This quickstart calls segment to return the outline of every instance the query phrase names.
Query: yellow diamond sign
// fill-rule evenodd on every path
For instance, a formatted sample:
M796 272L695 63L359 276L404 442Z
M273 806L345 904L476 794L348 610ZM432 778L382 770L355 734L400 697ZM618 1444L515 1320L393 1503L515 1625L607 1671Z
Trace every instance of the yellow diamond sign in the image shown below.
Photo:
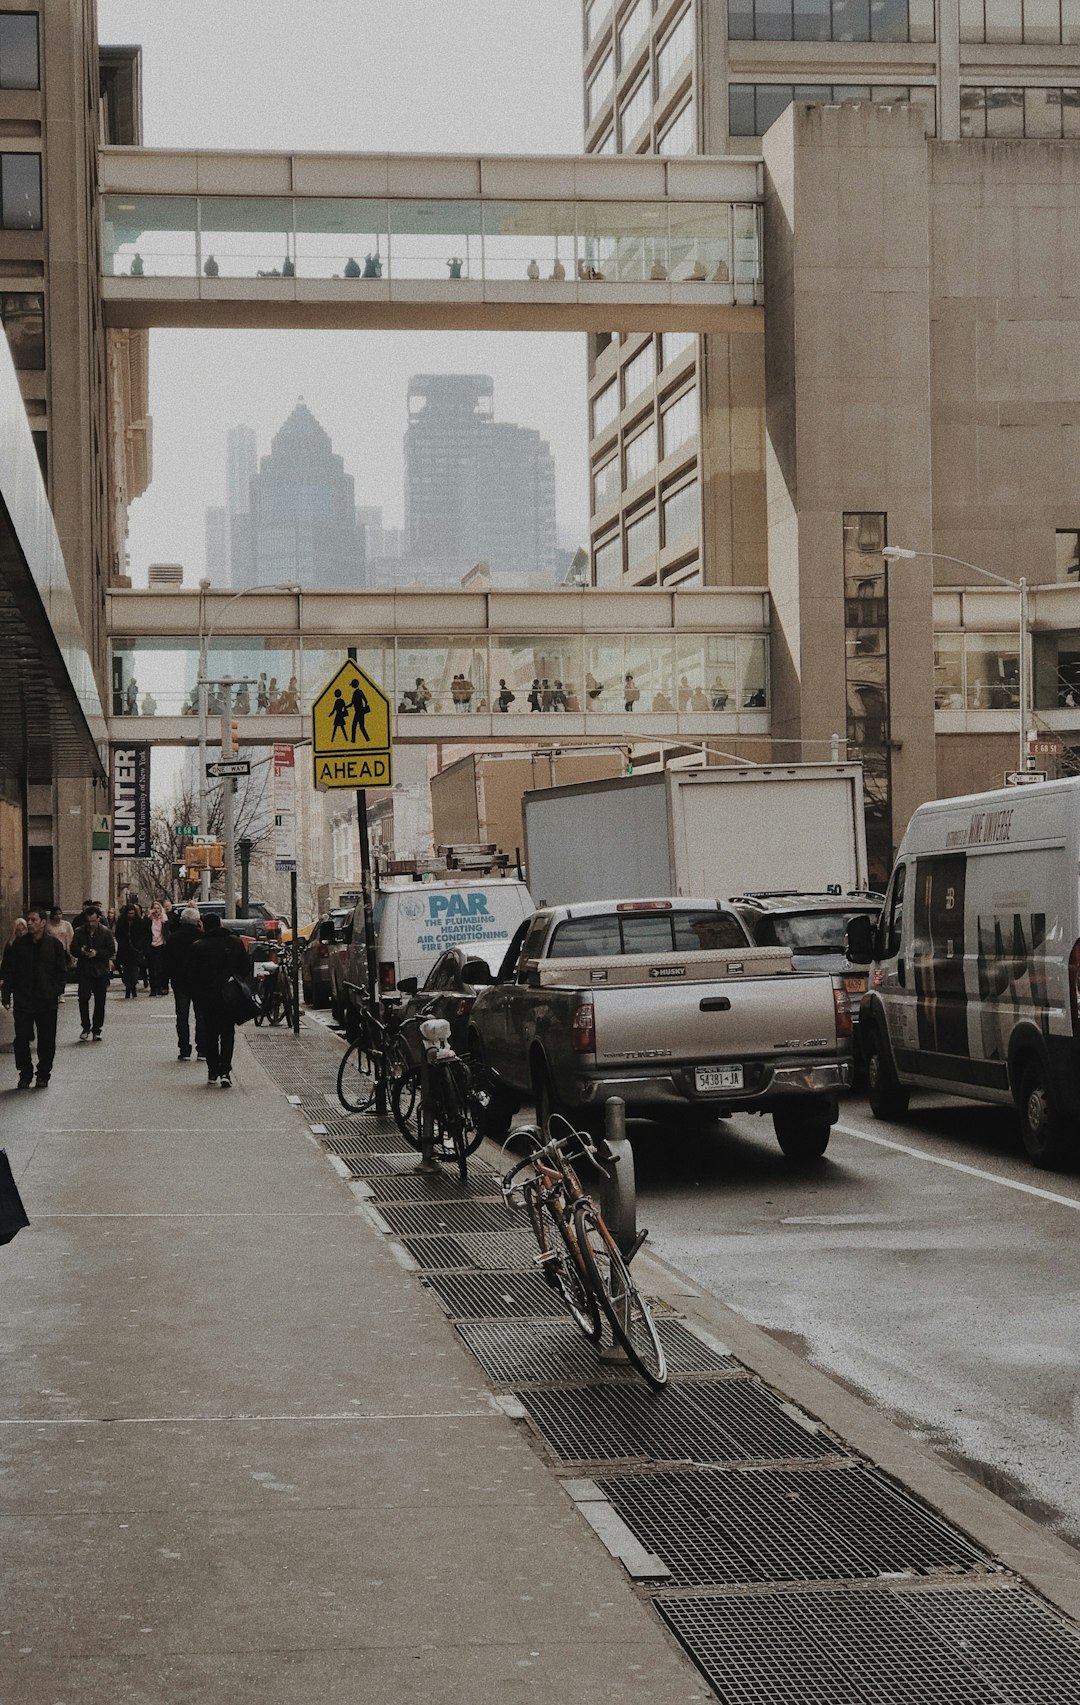
M314 779L317 787L360 789L388 787L392 783L391 704L383 690L351 659L344 660L312 705L312 728Z

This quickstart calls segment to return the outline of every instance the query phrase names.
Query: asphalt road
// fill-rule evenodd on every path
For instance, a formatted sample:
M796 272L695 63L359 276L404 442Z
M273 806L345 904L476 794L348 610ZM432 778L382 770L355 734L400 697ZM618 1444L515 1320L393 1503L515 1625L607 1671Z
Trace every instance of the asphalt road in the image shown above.
M1014 1117L998 1109L922 1096L902 1124L881 1124L860 1097L846 1099L824 1163L801 1175L782 1159L768 1119L743 1117L719 1124L703 1137L685 1139L646 1125L633 1126L640 1223L649 1226L653 1247L700 1285L840 1379L954 1462L1076 1544L1080 1539L1080 1172L1053 1174L1033 1169L1019 1149Z

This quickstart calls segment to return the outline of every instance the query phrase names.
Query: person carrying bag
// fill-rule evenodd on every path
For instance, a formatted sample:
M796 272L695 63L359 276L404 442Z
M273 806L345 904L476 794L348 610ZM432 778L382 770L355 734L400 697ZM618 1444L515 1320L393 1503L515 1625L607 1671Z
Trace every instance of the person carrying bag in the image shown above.
M258 1009L247 983L249 967L247 950L241 940L223 929L221 919L213 913L203 917L203 938L192 946L190 957L191 988L195 1003L200 1037L207 1065L208 1083L232 1089L231 1073L236 1024L246 1022ZM248 1002L252 1010L241 1011Z

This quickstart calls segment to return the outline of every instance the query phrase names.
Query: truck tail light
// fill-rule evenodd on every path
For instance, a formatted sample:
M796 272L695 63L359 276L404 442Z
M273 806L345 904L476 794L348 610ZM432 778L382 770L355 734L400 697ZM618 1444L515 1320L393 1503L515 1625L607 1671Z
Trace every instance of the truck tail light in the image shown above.
M853 1034L853 1024L848 995L845 991L834 986L833 991L835 1022L835 1033L837 1040L851 1039Z
M1072 1029L1074 1038L1080 1039L1080 939L1074 945L1070 953L1068 975Z
M457 1015L460 1016L470 1013L475 1003L474 997L461 997L457 1004Z
M385 993L392 992L396 990L396 970L394 962L380 962L378 970L378 977L380 990Z
M576 1054L595 1052L596 1041L595 1034L594 1005L590 997L580 1000L574 1011L571 1027L571 1049Z

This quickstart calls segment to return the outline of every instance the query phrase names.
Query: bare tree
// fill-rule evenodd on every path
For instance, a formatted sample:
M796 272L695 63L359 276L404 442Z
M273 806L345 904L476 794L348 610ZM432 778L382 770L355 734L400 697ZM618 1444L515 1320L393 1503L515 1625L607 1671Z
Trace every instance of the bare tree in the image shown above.
M166 803L151 810L150 857L130 862L129 887L146 901L192 897L198 889L198 875L181 882L178 875L188 837L177 835L177 829L198 821L199 805L193 789L181 784ZM238 786L234 815L236 840L250 839L253 859L272 841L274 832L273 817L267 806L268 770L264 761ZM206 833L222 840L224 829L224 802L220 785L209 795ZM222 878L219 871L211 874L211 884Z

